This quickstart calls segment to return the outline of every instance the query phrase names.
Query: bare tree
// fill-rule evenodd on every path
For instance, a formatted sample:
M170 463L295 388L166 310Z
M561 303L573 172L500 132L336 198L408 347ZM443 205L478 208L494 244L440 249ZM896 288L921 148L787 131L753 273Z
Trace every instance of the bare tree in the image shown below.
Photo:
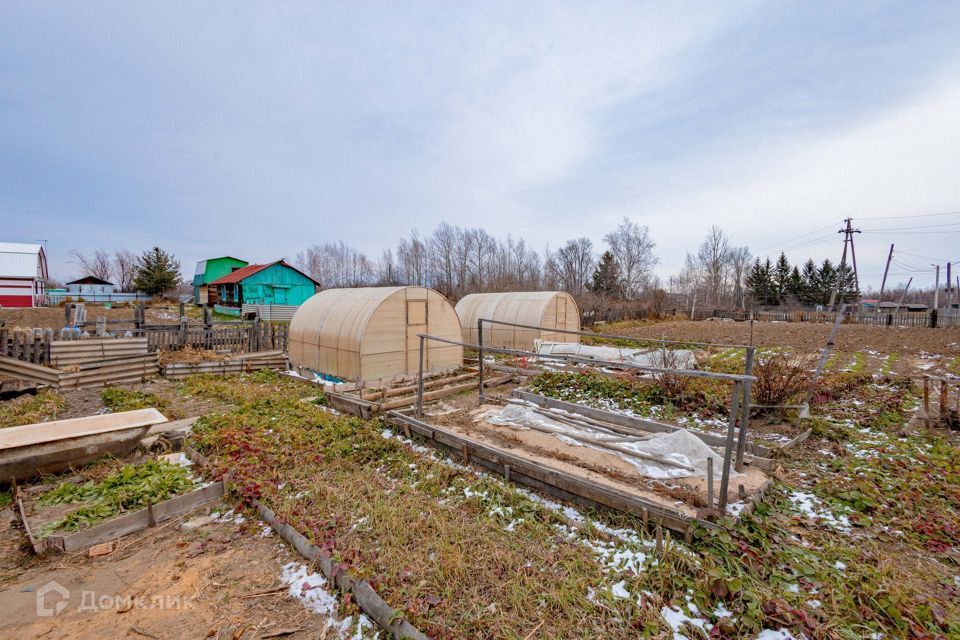
M373 278L373 265L369 259L357 249L341 241L315 245L298 254L296 263L325 288L355 287L368 285Z
M403 282L413 285L424 286L428 285L429 254L427 246L415 229L408 238L401 239L397 251L398 264L401 278Z
M620 269L623 291L626 299L637 299L643 290L648 287L653 269L659 261L653 252L655 244L649 235L649 228L635 223L625 217L614 231L604 236Z
M126 249L114 250L113 261L113 274L116 279L116 284L120 292L127 292L132 291L135 274L136 255L132 252Z
M376 284L379 286L395 286L400 284L392 251L389 249L385 249L378 260L376 267Z
M434 231L429 241L429 258L432 275L430 279L435 287L446 296L452 296L455 292L457 282L457 272L456 249L459 237L464 231L443 221Z
M554 267L557 273L557 278L564 289L573 294L580 294L584 292L594 266L593 242L584 236L573 240L568 240L566 244L557 251L554 257Z
M110 254L106 250L98 249L89 255L84 254L76 250L73 251L74 261L78 264L85 275L92 276L105 281L111 281L113 274L113 265Z
M482 291L486 289L489 283L487 282L488 272L497 249L497 242L487 231L481 228L475 228L467 231L469 254L470 282L474 291Z
M724 293L724 285L729 272L731 257L729 240L725 232L715 224L709 229L706 237L699 247L697 258L702 266L708 294L708 303L719 304Z
M750 268L752 259L752 255L748 247L742 246L731 249L730 256L730 267L731 277L733 281L733 295L736 308L744 308L744 281Z

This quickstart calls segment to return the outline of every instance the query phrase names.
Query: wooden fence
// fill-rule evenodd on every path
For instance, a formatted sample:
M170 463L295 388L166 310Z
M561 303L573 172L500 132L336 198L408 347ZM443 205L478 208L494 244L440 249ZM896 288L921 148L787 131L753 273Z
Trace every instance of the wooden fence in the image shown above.
M144 325L140 330L142 335L147 338L150 351L161 349L173 349L187 346L218 351L226 350L236 353L243 353L270 350L287 351L289 324L261 322L255 320L251 323L229 323L206 325L194 325L183 323L179 325Z
M858 311L845 313L844 323L873 326L924 327L935 328L960 326L960 313L956 310L942 310L938 311L904 312L862 312ZM696 309L690 318L694 320L725 319L740 321L749 320L783 322L812 322L833 323L836 318L836 312L806 310L772 311L725 310L715 309Z
M0 328L0 354L19 360L36 364L43 365L50 363L50 346L54 336L52 329L11 330Z
M234 353L246 353L278 350L286 352L288 343L289 323L248 322L201 325L184 323L179 325L144 325L127 333L133 338L98 338L89 336L85 337L69 332L55 332L51 329L0 329L0 354L22 361L40 365L61 364L56 353L51 357L51 351L76 352L83 345L106 357L110 356L123 345L145 339L147 352L155 352L161 349L175 349L187 346L218 351L228 351ZM68 347L76 343L77 348Z

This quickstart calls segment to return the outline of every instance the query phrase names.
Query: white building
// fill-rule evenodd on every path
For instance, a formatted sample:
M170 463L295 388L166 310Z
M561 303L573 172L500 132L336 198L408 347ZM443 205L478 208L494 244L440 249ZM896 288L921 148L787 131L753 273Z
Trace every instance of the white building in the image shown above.
M0 307L11 308L30 308L45 304L48 275L47 259L42 244L0 243Z

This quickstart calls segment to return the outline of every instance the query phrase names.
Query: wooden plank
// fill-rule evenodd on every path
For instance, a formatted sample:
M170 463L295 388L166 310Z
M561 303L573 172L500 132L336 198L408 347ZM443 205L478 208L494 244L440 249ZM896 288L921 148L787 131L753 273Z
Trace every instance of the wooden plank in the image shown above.
M448 449L460 453L463 447L467 447L471 461L503 474L509 465L511 481L521 482L524 477L578 497L581 504L606 507L629 513L642 513L645 509L658 523L685 534L694 519L679 512L587 479L575 477L558 470L458 435L395 411L387 413L387 421L395 425L406 424L411 430ZM702 526L717 527L710 522L699 521Z
M185 494L177 496L142 509L119 516L98 524L88 529L65 535L47 538L53 544L65 552L73 552L97 544L113 540L179 516L207 503L217 500L224 495L224 485L221 480Z
M41 554L45 549L45 543L36 539L33 534L28 521L23 504L22 498L18 495L16 500L19 513L29 545L35 554Z

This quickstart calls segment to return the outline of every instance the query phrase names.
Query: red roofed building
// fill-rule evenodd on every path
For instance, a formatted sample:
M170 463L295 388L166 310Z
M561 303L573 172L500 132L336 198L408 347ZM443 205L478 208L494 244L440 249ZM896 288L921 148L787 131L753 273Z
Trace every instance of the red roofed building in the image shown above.
M320 283L284 261L280 260L269 264L252 264L237 269L211 283L209 287L208 299L222 306L233 307L240 307L244 304L275 305L289 305L298 306L316 293Z

